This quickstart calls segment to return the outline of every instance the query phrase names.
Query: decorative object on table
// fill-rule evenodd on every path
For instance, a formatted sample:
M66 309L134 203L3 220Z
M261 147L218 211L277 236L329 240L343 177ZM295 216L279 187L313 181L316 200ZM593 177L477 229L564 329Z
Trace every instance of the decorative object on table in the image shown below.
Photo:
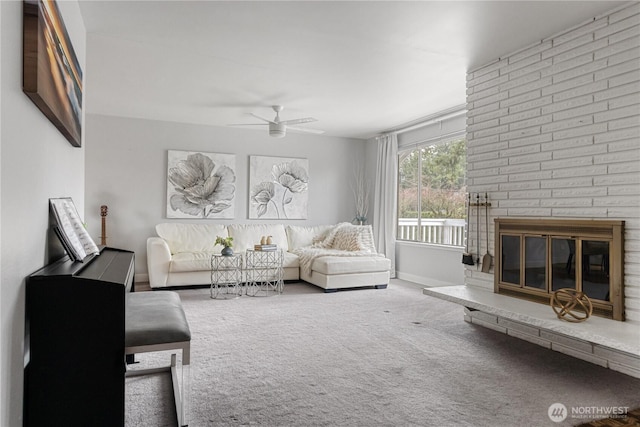
M272 245L273 243L273 238L270 234L269 236L262 236L260 241L260 245L263 246L268 245ZM256 246L258 246L257 244Z
M34 0L25 0L23 6L23 91L66 138L74 146L81 147L82 120L83 74L56 2L49 0L42 1Z
M587 320L591 315L593 311L593 306L591 301L585 293L569 288L562 288L552 293L550 304L559 319L575 323Z
M309 159L255 156L250 156L250 166L249 219L307 219L307 214L309 173L308 175Z
M354 180L352 188L355 204L355 216L354 221L359 225L363 225L366 223L369 205L369 191L368 184L365 178L365 171L363 162L358 162L354 169Z
M236 178L235 169L236 155L168 150L167 163L167 218L234 218L235 208L235 182Z
M224 238L220 236L217 236L215 243L217 245L221 245L224 247L221 251L221 255L225 256L229 256L233 255L233 248L232 250L233 242L233 237L229 236L229 237Z

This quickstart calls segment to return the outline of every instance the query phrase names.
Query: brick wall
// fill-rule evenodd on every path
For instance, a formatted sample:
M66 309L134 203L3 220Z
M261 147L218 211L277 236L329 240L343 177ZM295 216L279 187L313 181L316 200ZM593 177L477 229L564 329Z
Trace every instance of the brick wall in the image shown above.
M490 210L490 253L494 254L493 218L511 216L599 219L621 219L626 221L625 248L626 320L640 323L640 4L634 3L532 45L467 74L468 188L469 192L488 192L492 206ZM493 270L488 274L468 265L465 272L465 284L493 289ZM469 236L471 248L476 251L475 212L472 212ZM480 227L481 257L486 251L485 221L481 215Z

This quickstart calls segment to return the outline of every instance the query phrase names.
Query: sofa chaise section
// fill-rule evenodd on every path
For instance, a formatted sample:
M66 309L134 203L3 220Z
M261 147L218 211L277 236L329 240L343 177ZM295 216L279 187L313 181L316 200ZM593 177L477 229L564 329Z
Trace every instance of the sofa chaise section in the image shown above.
M310 272L300 271L300 278L305 281L313 284L328 291L332 291L340 289L373 286L377 288L386 288L390 277L390 260L384 257L348 257L325 256L315 259Z
M390 260L376 252L371 225L357 226L347 223L342 223L336 225L308 227L288 226L287 230L290 245L289 250L300 256L300 278L305 281L324 289L328 292L340 289L373 286L377 288L386 288L389 281L391 264Z

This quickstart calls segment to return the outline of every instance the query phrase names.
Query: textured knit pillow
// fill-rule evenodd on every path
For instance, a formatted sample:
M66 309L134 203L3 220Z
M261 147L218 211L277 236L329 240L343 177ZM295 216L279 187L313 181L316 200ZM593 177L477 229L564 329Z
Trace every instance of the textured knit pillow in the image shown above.
M341 224L339 228L336 231L331 247L335 249L350 251L360 251L364 249L361 245L361 239L362 227L350 224Z

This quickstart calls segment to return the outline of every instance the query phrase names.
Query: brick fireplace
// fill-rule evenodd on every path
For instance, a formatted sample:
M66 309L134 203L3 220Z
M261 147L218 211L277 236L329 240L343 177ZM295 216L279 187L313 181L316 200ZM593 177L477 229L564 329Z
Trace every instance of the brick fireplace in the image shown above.
M482 67L470 70L467 77L467 191L471 193L490 193L489 230L483 221L478 224L476 212L472 212L468 225L469 248L479 248L476 259L489 252L498 263L494 218L547 218L551 220L581 219L587 221L624 221L624 275L622 280L620 316L626 322L613 322L612 328L623 328L622 323L640 324L640 163L638 111L640 104L639 80L640 63L637 59L637 41L634 35L639 30L640 4L620 7L575 27L541 40L532 40L530 45L496 59ZM586 265L588 273L599 273L613 266L598 264L603 254L590 254L602 249L588 243L579 248L568 247L575 242L565 240L565 266L572 253L570 272L576 281L587 278L581 263ZM465 266L465 286L494 291L498 269L494 267L488 274L476 266ZM530 249L541 247L542 240L530 239ZM578 249L589 256L589 261L575 256ZM539 294L534 286L522 286L533 295ZM555 252L561 251L562 239L556 239ZM615 317L613 308L600 307Z
M638 112L640 99L638 89L637 35L640 4L622 6L582 24L540 40L470 71L467 76L467 191L471 193L490 193L489 230L473 210L467 225L470 249L480 247L476 259L487 253L493 254L495 264L488 274L476 265L465 265L465 285L425 289L423 293L465 306L465 320L621 372L640 378L640 211L640 162ZM523 261L520 254L507 251L508 259L496 256L498 245L496 234L505 234L508 220L498 226L495 218L515 219L544 218L550 220L618 221L620 226L620 246L607 236L608 247L602 245L602 237L563 232L564 227L544 232L537 230L530 234L521 229L511 230L518 238L507 242L514 250L534 251L533 260ZM549 306L503 295L516 288L528 297L548 298L547 292L565 280L577 286L603 288L598 281L608 278L610 297L590 289L601 315L624 319L624 323L593 315L587 322L572 323L559 320ZM554 264L558 279L553 280Z
M624 248L624 221L600 220L497 218L495 222L495 243L496 253L494 273L494 292L545 304L549 304L553 292L567 288L582 292L593 302L593 314L617 320L624 320L624 292L623 288Z

